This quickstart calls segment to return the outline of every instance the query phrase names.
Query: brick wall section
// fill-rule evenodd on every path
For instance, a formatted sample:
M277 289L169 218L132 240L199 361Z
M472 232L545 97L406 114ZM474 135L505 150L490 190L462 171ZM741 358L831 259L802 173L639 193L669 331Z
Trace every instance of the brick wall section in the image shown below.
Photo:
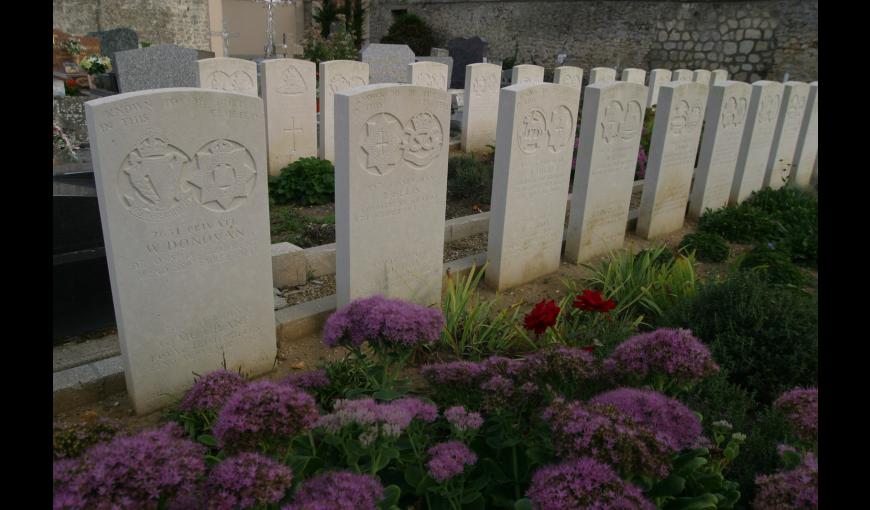
M370 0L369 18L371 41L378 42L392 23L392 11L402 9L418 14L433 26L442 38L442 46L449 38L479 35L490 42L490 58L501 59L512 57L517 50L517 63L532 63L554 67L557 53L569 54L567 63L588 69L596 66L653 68L726 69L732 79L747 81L762 79L781 79L787 71L793 80L811 81L818 79L818 0L745 1L739 2L605 1L586 0L566 1L540 0L501 1L491 0L463 1L455 0Z

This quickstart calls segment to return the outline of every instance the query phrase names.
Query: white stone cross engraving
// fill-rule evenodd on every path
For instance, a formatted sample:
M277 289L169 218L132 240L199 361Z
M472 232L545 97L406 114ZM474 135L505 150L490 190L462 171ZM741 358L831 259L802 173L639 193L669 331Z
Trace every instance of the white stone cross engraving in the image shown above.
M295 138L298 132L302 131L302 127L295 127L295 117L291 117L291 127L283 130L290 134L291 140L291 154L296 154L296 149Z

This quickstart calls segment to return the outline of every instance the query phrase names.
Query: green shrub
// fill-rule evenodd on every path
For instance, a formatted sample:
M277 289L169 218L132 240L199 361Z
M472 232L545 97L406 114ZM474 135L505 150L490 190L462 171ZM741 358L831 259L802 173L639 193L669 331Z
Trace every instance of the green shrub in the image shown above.
M356 47L353 35L347 32L334 32L325 37L316 29L310 29L306 34L303 44L303 58L318 64L323 61L340 60L359 60L358 51Z
M438 40L432 28L418 15L411 13L406 13L397 17L393 23L389 28L387 34L381 39L380 43L399 44L405 44L409 46L415 55L427 55L431 54L431 47L438 47Z
M749 504L754 498L756 490L755 477L759 474L770 474L778 470L780 463L777 447L787 436L789 430L787 421L783 415L774 409L765 409L757 415L750 428L744 429L747 436L746 442L742 445L740 454L726 472L729 479L739 482L741 495L740 502L736 508L749 508Z
M766 212L781 228L777 231L782 235L774 236L770 240L774 242L777 248L789 254L793 262L814 267L817 263L818 235L818 202L816 196L811 192L791 187L786 187L776 190L766 188L755 193L743 203L747 206Z
M736 272L722 282L705 285L692 300L687 300L667 312L657 325L690 329L709 346L715 359L728 373L730 381L753 393L760 404L767 405L783 391L798 386L816 386L818 379L818 311L816 299L794 289L771 286L754 275L744 272Z
M448 161L448 192L452 198L473 200L479 203L486 204L490 203L493 175L493 167L492 162L472 154L451 156Z
M299 202L305 205L318 205L334 202L334 169L331 162L313 157L299 159L281 170L280 175L271 179L269 184L270 198L277 204L285 204L291 202Z
M757 405L752 393L729 381L727 369L721 368L719 372L694 386L688 393L681 396L681 400L692 409L702 415L705 434L712 437L713 429L712 423L722 420L728 421L735 431L747 433L751 426L757 409Z
M679 250L684 253L694 252L697 259L706 262L721 262L726 260L730 254L730 248L722 237L716 234L704 232L699 232L685 235L679 246Z
M766 241L774 237L778 227L766 213L758 209L742 205L738 206L731 206L713 211L706 211L700 218L698 224L698 231L703 232L717 234L730 242L746 244L755 242Z
M774 284L789 285L800 287L805 283L805 276L797 266L793 264L789 256L785 253L765 245L759 245L754 248L742 258L739 266L741 270L752 270L767 282Z

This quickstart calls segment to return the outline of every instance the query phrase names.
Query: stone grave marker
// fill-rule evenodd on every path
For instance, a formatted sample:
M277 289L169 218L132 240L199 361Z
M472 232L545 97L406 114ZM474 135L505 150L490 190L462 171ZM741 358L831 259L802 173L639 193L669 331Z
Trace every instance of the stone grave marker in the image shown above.
M53 79L53 97L63 97L66 95L65 90L65 85L63 80L57 79Z
M783 96L776 127L774 134L763 186L779 189L787 183L791 176L798 139L806 107L810 87L805 82L789 81L784 84Z
M118 85L120 93L151 89L177 87L198 87L199 83L196 50L182 47L171 44L162 44L139 49L120 51L116 52L116 71L118 78Z
M648 88L648 94L646 104L647 107L651 107L657 105L659 92L661 85L671 81L672 77L672 71L665 69L654 69L649 73Z
M411 84L435 88L446 91L448 86L448 67L444 64L433 62L419 62L408 65L408 75L407 82Z
M316 81L316 66L312 61L282 58L265 60L260 64L262 91L266 120L266 128L269 175L279 175L282 168L300 158L317 156Z
M623 69L621 76L621 81L625 81L632 82L644 85L646 80L646 71L642 69L631 68Z
M704 83L679 81L661 85L657 111L650 146L650 151L637 223L637 234L647 240L681 229L684 222L694 167L708 92L708 86Z
M197 61L200 87L209 89L240 93L253 96L258 96L257 64L249 60L227 57L201 59Z
M816 185L818 184L818 153L817 155L814 164L812 176L811 180L811 184Z
M544 83L544 68L536 65L522 64L513 67L511 71L511 84L530 83Z
M361 52L361 60L369 65L369 83L403 83L407 78L407 65L415 62L414 52L405 44L391 44L369 43Z
M647 95L644 85L627 80L594 84L586 88L580 132L580 146L588 149L578 152L565 248L565 259L576 264L622 247L625 235L644 116L644 106Z
M779 82L762 80L754 82L752 86L746 123L740 146L736 168L729 199L729 204L737 204L749 197L751 193L762 188L772 144L773 136L777 123L783 90L783 85Z
M463 88L466 80L466 72L468 64L484 63L485 59L488 55L488 42L484 39L478 36L467 38L456 38L449 41L448 44L449 55L453 58L455 71L452 77L450 88Z
M707 70L700 69L694 71L693 76L693 81L706 84L709 86L711 81L711 72Z
M354 88L361 87L369 84L369 65L362 62L346 60L337 60L319 63L319 90L320 112L319 147L318 151L319 157L335 163L335 137L334 133L335 119L335 108L334 97L336 93Z
M710 90L704 124L705 125L695 177L690 196L688 216L697 220L706 209L716 210L727 205L734 179L752 88L748 83L727 80L710 86Z
M448 57L449 55L449 50L440 48L436 48L432 47L430 51L430 56L435 57Z
M427 306L440 304L441 300L450 110L450 97L446 91L412 85L378 84L338 93L335 98L336 108L336 268L337 306L341 307L358 298L379 294Z
M591 68L589 75L589 85L596 83L607 81L616 81L616 73L615 69L611 68L601 67Z
M261 98L204 89L175 88L129 93L93 100L85 104L87 124L127 389L137 413L146 413L172 403L194 382L195 376L222 368L255 376L271 370L277 353L272 282L263 107Z
M818 148L818 82L811 82L809 86L808 100L794 157L793 176L795 183L800 186L806 187L810 185Z
M712 85L723 81L728 80L728 71L720 69L719 70L715 70L711 72L711 79L710 84Z
M553 83L561 84L571 86L578 89L582 89L583 79L583 68L572 66L561 66L555 68L554 73Z
M435 62L447 65L447 83L449 88L452 81L453 61L452 57L446 56L432 56L428 57L415 57L416 62Z
M139 48L139 40L137 32L129 28L123 27L105 31L90 32L87 36L92 36L98 38L100 42L101 53L111 59L114 64L115 61L115 54L119 51L131 50Z
M673 71L672 76L672 81L693 81L693 74L694 74L691 70L685 69L678 69Z
M580 93L578 89L565 85L547 83L510 85L501 91L493 182L487 255L488 263L485 278L488 285L497 290L507 289L557 271L559 267Z
M463 151L468 152L484 149L488 145L495 145L501 74L501 67L494 64L469 64L466 68L462 119L461 146Z

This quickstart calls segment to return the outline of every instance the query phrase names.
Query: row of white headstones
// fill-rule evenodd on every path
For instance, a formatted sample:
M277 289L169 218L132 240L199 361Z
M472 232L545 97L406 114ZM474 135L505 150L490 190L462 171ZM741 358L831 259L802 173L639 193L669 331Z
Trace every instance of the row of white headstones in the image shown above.
M273 124L293 114L275 109L284 96L313 93L314 77L298 70L299 80L279 59L262 63L263 96L202 88L157 89L117 95L86 102L86 115L128 391L138 413L166 406L200 374L225 366L258 375L272 368L276 353L267 186L267 134ZM565 258L576 263L622 246L648 90L641 82L601 80L586 87L568 234L564 224L581 88L559 83L520 83L499 89L499 82L477 72L500 67L475 63L467 68L465 118L473 118L486 94L495 95L495 164L486 279L499 290L557 271L565 237ZM361 85L340 71L357 62L322 62L319 77L330 93L321 97L322 131L334 131L337 305L376 294L437 306L441 296L451 95L442 87L395 84ZM713 84L680 80L662 83L637 231L649 238L680 228L685 215L703 118L706 125L691 201L693 207L721 207L728 199L742 145L753 162L786 137L815 139L816 85L724 82ZM812 96L812 126L798 137L809 90ZM767 108L770 89L782 94L773 111ZM798 114L791 113L797 95L802 95Z

